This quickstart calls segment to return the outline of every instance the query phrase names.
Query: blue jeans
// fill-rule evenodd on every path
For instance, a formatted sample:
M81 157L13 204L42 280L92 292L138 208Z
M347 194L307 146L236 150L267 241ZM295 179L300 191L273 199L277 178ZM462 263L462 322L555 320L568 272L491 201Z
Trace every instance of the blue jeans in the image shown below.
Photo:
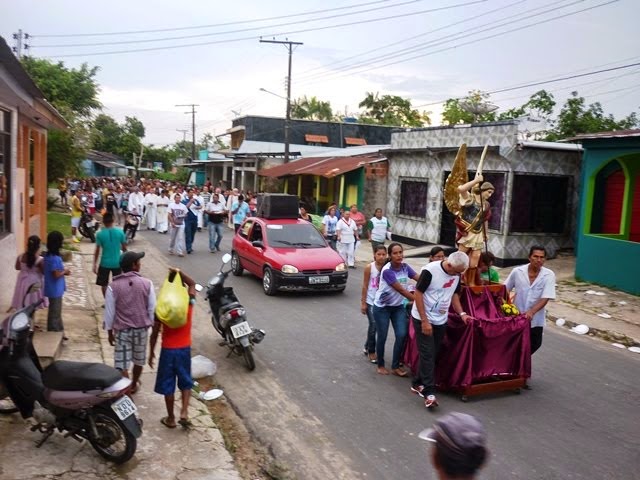
M223 234L223 229L224 223L217 223L209 222L208 226L209 236L209 251L219 250L219 246L221 242Z
M366 314L368 321L368 327L366 341L364 347L369 354L376 352L376 325L375 320L373 314L373 305L367 304L366 310Z
M190 214L185 220L185 241L186 245L187 253L191 253L193 249L193 243L197 229L197 219L194 214L192 219Z
M390 322L392 324L395 336L392 361L392 369L400 368L400 358L402 354L406 337L408 332L408 320L404 305L380 307L373 305L373 315L376 323L377 341L376 345L377 363L378 367L385 367L384 356L385 346Z

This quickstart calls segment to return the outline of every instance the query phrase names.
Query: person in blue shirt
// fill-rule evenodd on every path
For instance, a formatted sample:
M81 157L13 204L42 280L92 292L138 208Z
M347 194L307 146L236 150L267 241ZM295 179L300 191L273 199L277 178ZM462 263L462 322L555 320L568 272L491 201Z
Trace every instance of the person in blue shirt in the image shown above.
M187 207L188 211L185 221L185 239L187 254L191 254L193 251L193 243L197 229L197 219L198 217L197 212L203 208L202 204L192 188L188 192L187 197L182 200L182 203Z
M62 302L64 293L66 288L65 276L70 275L70 270L64 266L60 252L63 242L63 234L58 231L53 231L48 234L47 241L47 252L44 258L44 295L49 299L49 306L47 324L47 330L64 332L64 327L62 319ZM63 333L63 340L69 339Z
M250 215L250 208L248 204L244 201L244 195L240 194L237 200L233 203L231 211L233 217L234 229L236 233L245 219Z

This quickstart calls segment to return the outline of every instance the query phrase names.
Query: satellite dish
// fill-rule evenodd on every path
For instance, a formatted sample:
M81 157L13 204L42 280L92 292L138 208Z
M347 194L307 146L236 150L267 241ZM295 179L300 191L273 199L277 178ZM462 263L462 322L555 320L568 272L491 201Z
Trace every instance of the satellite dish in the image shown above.
M546 119L540 117L536 117L531 115L526 115L521 117L517 118L518 126L518 134L523 140L527 140L533 137L535 140L536 134L547 131L548 128Z
M473 115L473 123L477 123L477 118L481 115L495 111L499 108L497 105L492 104L488 102L483 102L463 101L459 103L462 110Z
M231 111L235 116L236 118L241 116L241 112L243 111L239 110L231 110Z

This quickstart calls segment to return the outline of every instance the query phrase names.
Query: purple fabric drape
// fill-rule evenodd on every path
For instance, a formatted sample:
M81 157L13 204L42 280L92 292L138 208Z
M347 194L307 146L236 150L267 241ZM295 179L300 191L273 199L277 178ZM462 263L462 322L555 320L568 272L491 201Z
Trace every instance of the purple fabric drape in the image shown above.
M477 319L465 325L451 308L446 333L436 364L436 382L440 388L451 388L468 386L494 375L508 375L530 377L531 371L530 336L530 323L524 315L505 316L500 309L502 299L506 297L506 290L503 286L500 291L492 293L485 287L480 294L475 294L468 288L463 288L460 297L464 310ZM411 370L414 376L418 365L418 352L416 342L416 332L410 322L407 344L402 360Z

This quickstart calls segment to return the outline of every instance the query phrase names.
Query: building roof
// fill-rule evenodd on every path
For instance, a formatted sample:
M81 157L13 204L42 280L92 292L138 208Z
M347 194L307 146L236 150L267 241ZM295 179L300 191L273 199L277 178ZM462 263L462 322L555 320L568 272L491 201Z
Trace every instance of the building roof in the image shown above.
M14 55L11 49L2 36L0 36L0 63L25 91L40 105L53 116L50 126L61 127L68 127L69 123L64 118L45 98L44 95L26 71L18 59ZM35 108L32 104L30 106Z
M628 129L626 130L609 131L601 132L580 134L570 138L564 139L564 141L593 140L596 139L624 138L636 137L640 137L640 129Z
M276 142L266 142L250 140L244 140L238 149L233 154L247 155L276 154L283 155L284 151L284 143ZM316 153L333 151L336 147L329 147L309 145L290 144L289 148L292 155L300 156L304 156Z
M330 178L355 170L367 164L385 161L386 157L379 153L376 152L359 155L343 156L322 156L306 157L292 162L257 171L258 176L271 177L273 178L296 175L317 175Z

